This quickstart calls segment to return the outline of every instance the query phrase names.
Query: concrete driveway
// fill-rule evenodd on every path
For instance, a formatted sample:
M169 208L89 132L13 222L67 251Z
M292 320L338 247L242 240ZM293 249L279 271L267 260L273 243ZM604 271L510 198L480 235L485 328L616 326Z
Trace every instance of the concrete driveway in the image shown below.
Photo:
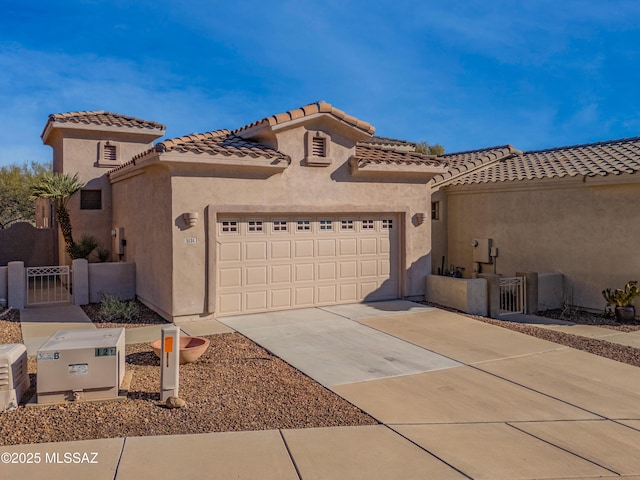
M379 309L376 304L343 306L224 318L219 320L265 347L373 416L404 439L459 474L472 478L503 479L534 478L640 478L640 369L471 319L460 315L407 302L385 302Z

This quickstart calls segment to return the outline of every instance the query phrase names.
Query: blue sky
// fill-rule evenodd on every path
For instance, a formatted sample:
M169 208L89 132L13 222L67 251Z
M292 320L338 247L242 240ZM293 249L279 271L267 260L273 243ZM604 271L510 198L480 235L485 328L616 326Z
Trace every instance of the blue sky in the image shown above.
M640 135L640 3L635 0L532 0L526 1L488 0L264 1L220 2L213 0L89 0L39 1L4 1L0 29L0 164L50 161L52 149L42 145L40 135L50 113L84 110L106 110L166 123L168 137L239 126L321 99L377 127L376 135L442 144L448 152L511 144L526 151Z

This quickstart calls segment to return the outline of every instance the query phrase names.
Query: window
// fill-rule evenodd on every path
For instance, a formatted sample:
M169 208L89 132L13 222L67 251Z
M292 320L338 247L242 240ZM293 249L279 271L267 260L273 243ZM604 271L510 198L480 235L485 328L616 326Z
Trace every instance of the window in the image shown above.
M237 221L223 221L221 222L222 226L221 231L223 233L229 233L238 232L238 226Z
M333 225L331 220L320 220L319 225L320 223L320 230L323 231L329 231L333 230Z
M283 220L274 220L273 223L273 230L274 232L283 231L287 231L287 221Z
M296 225L297 231L310 231L311 229L310 221L308 220L298 220Z
M353 220L341 220L341 230L352 230L354 229L354 225Z
M393 227L393 220L391 219L383 219L382 222L382 228L385 229L392 229Z
M431 219L434 220L439 220L440 218L440 203L439 201L435 201L431 203Z
M362 220L362 230L374 230L374 220Z
M80 191L80 206L81 210L102 210L101 197L101 190L86 190L84 189Z
M257 232L263 232L263 222L261 221L248 221L248 232L252 233Z

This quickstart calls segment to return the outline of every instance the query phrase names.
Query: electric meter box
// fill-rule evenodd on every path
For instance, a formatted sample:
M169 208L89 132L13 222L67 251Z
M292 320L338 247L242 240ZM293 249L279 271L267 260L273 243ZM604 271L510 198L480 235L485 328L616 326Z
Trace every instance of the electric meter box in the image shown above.
M0 347L0 411L16 408L22 396L30 386L27 363L27 351L25 345L21 344L2 344Z
M125 369L125 337L124 328L63 330L55 332L37 351L37 403L45 403L67 401L105 399L118 397L119 389L124 377Z

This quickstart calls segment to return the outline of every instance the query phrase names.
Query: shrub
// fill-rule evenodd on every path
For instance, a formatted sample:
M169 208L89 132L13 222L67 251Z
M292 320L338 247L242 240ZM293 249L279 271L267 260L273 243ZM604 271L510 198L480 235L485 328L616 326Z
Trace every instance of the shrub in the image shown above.
M133 301L123 301L114 295L108 294L104 294L101 301L99 313L101 320L108 322L117 322L117 321L132 322L138 320L140 314L138 304Z
M637 287L638 281L630 281L625 285L624 289L617 289L613 291L608 288L602 291L603 296L607 302L607 305L614 305L620 307L630 306L632 303L635 297L640 296L640 289Z

